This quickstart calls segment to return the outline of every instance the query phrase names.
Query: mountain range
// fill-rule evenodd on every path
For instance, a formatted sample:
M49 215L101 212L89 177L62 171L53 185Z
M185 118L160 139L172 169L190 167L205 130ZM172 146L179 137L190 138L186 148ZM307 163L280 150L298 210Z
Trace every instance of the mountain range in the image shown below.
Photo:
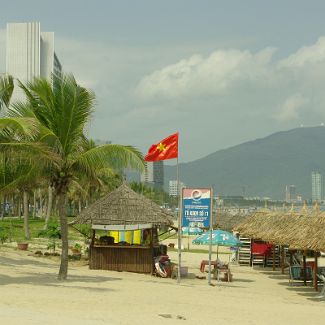
M303 127L276 133L260 139L243 143L226 149L220 150L200 159L179 165L180 179L188 187L200 187L213 186L215 194L224 195L238 195L268 197L275 199L285 199L285 185L295 185L297 192L307 199L311 198L311 171L318 171L325 176L325 126L319 127ZM165 184L167 188L169 180L175 179L176 171L176 166L165 166Z

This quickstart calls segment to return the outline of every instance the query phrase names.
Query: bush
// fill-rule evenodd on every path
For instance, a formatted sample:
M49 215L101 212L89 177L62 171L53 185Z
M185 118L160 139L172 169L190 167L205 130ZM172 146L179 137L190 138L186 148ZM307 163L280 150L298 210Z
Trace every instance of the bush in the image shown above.
M80 252L82 248L82 246L80 244L76 243L73 248L76 250L78 250Z
M46 237L52 239L59 239L61 238L61 234L58 222L56 219L51 219L48 224L48 228L44 230L42 230L38 233L38 237Z
M7 229L0 228L0 240L1 244L2 244L7 241L9 237L9 233Z
M47 229L43 230L38 233L38 237L45 237L50 239L50 241L48 244L47 249L52 250L54 254L57 246L56 239L60 239L61 238L61 234L58 222L56 219L50 219L48 225Z
M76 225L75 228L84 236L88 238L92 237L91 236L91 229L92 231L91 225L85 224L78 224L80 225Z

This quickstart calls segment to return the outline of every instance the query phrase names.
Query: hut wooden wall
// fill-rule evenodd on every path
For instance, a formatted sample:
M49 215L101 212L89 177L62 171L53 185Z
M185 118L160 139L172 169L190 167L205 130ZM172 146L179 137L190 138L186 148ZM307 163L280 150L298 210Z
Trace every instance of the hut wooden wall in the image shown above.
M126 271L140 273L151 273L153 265L153 249L149 247L121 246L90 246L90 256L89 265L90 269L98 269L120 271Z

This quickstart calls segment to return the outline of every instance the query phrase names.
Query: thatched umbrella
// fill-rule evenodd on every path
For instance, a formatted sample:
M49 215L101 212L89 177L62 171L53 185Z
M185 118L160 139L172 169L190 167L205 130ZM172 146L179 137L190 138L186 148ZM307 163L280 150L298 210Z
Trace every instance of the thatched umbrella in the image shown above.
M313 212L295 219L295 221L291 229L284 234L282 240L286 242L289 246L296 249L320 251L325 250L325 213L318 211L313 211Z
M281 236L289 229L292 222L294 214L293 209L288 212L280 212L262 211L262 213L258 213L253 215L243 223L236 228L241 233L252 238L262 240L274 244L287 244L281 240ZM273 246L273 269L275 269L275 252ZM284 252L282 248L282 264L284 264ZM282 272L284 272L284 268L282 266Z
M260 239L271 243L284 245L288 244L287 238L288 234L292 234L292 230L296 225L297 221L301 219L304 216L300 213L296 213L292 211L284 212L273 212L264 212L256 213L251 216L242 223L238 225L235 229L241 233L256 239Z
M230 232L239 224L240 224L246 220L250 215L242 213L239 212L235 214L231 214L230 212L226 211L217 211L216 216L214 221L214 225L218 228Z
M77 218L76 222L84 224L86 223L96 225L118 225L151 224L155 226L166 225L172 225L173 223L172 219L173 215L162 208L147 198L135 192L124 183L122 185L94 203L87 208L83 210Z
M242 222L233 228L240 233L252 238L259 238L258 234L263 224L265 224L265 217L271 213L270 211L263 211L262 210L254 213L247 218Z

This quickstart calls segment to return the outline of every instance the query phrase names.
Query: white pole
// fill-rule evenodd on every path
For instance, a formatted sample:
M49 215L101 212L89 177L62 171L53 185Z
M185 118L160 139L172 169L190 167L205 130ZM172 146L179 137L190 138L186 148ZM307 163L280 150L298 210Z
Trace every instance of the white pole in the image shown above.
M182 207L181 209L182 203L182 189L180 188L179 173L179 168L178 157L177 159L177 178L178 198L178 266L177 283L180 284L181 280L181 219L182 215L181 213Z
M213 204L213 190L211 187L210 192L210 228L209 233L210 231L209 249L209 267L208 280L208 284L211 285L211 265L212 247L212 222Z

